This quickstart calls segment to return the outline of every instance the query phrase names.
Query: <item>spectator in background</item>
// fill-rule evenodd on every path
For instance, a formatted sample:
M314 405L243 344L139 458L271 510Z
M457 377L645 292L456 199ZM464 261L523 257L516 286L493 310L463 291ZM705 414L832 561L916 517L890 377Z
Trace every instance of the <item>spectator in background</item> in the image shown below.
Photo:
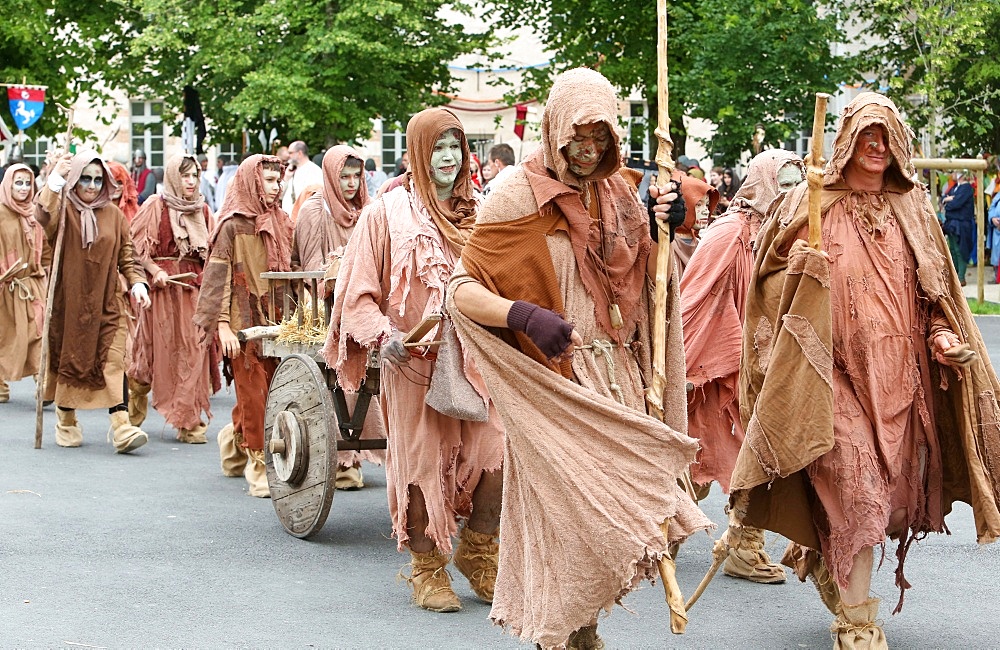
M217 167L219 170L219 176L215 190L215 197L216 213L222 208L229 183L235 175L239 165L234 161L220 156L217 160Z
M140 205L150 196L156 193L156 179L151 169L146 166L146 155L142 149L135 149L133 156L133 161L132 178L138 193L138 201Z
M281 146L276 150L276 155L281 161L283 163L287 164L289 160L289 151L287 146Z
M289 158L289 163L284 176L284 190L281 206L285 213L290 215L297 199L309 185L323 185L323 173L321 168L310 159L307 144L302 141L294 141L288 146Z
M994 268L995 272L995 282L1000 284L1000 188L994 195L987 214L988 218L991 247L991 264Z
M716 188L719 192L720 196L718 208L722 213L727 210L732 199L733 199L740 188L742 181L732 168L725 168L722 173L722 185Z
M201 172L199 189L205 203L213 215L216 211L215 198L215 184L208 171L208 159L206 155L200 154L197 158Z
M397 159L395 165L395 169L392 175L393 178L402 176L408 169L408 153L404 151L401 157Z
M481 166L479 158L476 154L470 154L471 158L470 163L470 175L474 186L477 191L482 191L483 187L480 174L481 174Z
M379 187L389 178L385 172L378 168L373 158L367 158L364 165L367 191L370 197L374 197Z
M956 171L953 176L955 184L941 201L945 214L943 229L946 234L952 259L962 287L966 284L966 270L976 239L975 208L974 192L965 171Z
M487 188L489 184L494 177L495 173L491 165L487 164L488 165L482 165L480 168L481 181L484 188Z
M509 176L513 171L515 163L515 159L513 149L509 144L502 143L493 146L490 150L488 156L488 166L490 166L493 172L491 180L485 191L487 195Z

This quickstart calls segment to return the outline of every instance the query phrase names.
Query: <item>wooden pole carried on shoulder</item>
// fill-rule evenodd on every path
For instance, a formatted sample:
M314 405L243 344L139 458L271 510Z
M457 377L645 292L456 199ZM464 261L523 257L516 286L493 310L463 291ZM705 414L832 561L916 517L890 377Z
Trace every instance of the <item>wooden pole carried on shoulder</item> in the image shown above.
M823 93L816 93L811 149L809 154L807 170L809 210L809 246L816 250L822 250L821 211L821 200L823 176L825 161L823 157L827 105L830 95Z
M34 449L40 449L42 445L43 423L43 407L48 371L49 343L49 333L52 315L56 282L60 270L66 222L66 194L73 189L65 185L61 193L59 205L57 234L53 252L52 263L49 272L44 319L43 324L38 379L36 383L36 423ZM74 119L74 112L71 107L67 112L68 122L65 141L66 152L69 153Z
M657 219L658 239L655 284L653 336L653 378L646 394L651 414L664 421L663 402L666 385L666 326L667 294L670 282L672 265L669 226ZM675 167L672 157L673 144L669 134L669 105L667 51L667 11L666 0L657 0L657 56L658 63L657 86L657 125L655 132L658 142L656 161L658 168L657 188L663 189L671 179ZM670 613L671 631L676 634L684 633L687 621L683 597L676 579L676 564L667 552L660 558L658 567ZM667 541L669 521L661 523L662 534Z

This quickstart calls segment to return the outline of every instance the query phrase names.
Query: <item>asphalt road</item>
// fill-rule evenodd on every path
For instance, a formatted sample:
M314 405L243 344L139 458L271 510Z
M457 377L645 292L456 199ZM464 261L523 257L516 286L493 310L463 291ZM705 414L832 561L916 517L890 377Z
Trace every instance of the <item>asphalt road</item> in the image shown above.
M154 411L147 422L150 443L131 456L117 456L105 438L108 426L105 412L80 412L85 446L66 450L54 445L54 412L47 408L44 449L32 449L34 422L33 383L29 380L14 384L11 402L0 407L0 648L518 648L519 642L488 622L489 606L476 602L463 578L453 570L464 611L454 614L430 614L410 604L410 588L396 577L407 556L396 552L386 504L384 472L366 465L366 490L337 494L327 526L308 542L283 533L269 501L246 496L245 481L221 476L214 435L228 419L233 396L223 393L213 400L215 415L208 445L180 445ZM946 521L952 535L936 535L912 546L905 572L912 584L901 615L889 615L896 602L894 544L888 546L884 566L876 575L873 589L883 600L881 615L892 648L1000 648L1000 546L978 547L970 509L960 503ZM599 626L609 648L830 648L829 616L810 584L756 585L719 575L694 610L685 636L671 636L662 589L648 586L634 593ZM710 564L711 539L703 534L683 546L677 572L682 589L689 594ZM1000 317L979 319L993 358L1000 358ZM723 498L716 491L702 506L723 527ZM785 541L768 534L768 547L779 557Z

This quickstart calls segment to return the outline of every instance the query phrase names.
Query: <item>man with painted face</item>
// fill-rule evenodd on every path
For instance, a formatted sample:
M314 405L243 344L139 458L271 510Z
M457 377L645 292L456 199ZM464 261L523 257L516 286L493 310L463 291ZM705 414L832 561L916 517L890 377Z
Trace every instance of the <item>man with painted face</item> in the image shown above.
M677 483L698 447L686 434L682 349L675 268L667 313L654 314L652 290L657 253L649 231L650 210L639 201L636 186L642 174L623 168L617 131L618 99L609 81L595 71L576 68L555 80L541 121L542 144L487 199L451 283L449 308L464 346L481 371L505 426L504 487L499 576L491 618L519 637L545 647L604 648L597 631L597 616L654 573L654 559L666 553L669 544L711 524ZM644 393L651 363L651 318L667 320L667 387L663 407L668 424L647 415ZM672 202L684 209L672 183L666 190L650 189L657 219L666 217Z
M208 239L213 223L210 209L200 191L200 166L192 155L175 155L166 162L164 192L147 199L131 223L131 235L137 260L144 270L152 287L152 307L139 315L128 372L130 391L129 413L132 424L140 426L146 417L148 396L152 390L152 404L176 430L176 439L183 443L204 445L211 412L209 398L221 387L218 352L212 339L204 340L193 320L209 251ZM192 273L194 277L171 281L171 276Z
M337 279L345 248L353 233L362 210L370 201L361 158L350 146L338 145L328 149L323 158L324 181L322 191L314 194L301 205L295 225L292 253L292 267L297 270L308 271L326 270L330 288ZM364 487L361 465L362 458L380 465L383 460L381 452L340 451L335 485L337 489L354 490ZM368 410L362 434L365 438L385 438L384 427L379 409L373 407ZM353 396L349 396L349 407L354 408ZM329 289L323 283L323 298Z
M740 353L746 294L753 267L753 245L768 208L777 196L794 188L803 180L805 171L801 159L793 153L781 150L769 150L758 155L750 162L746 179L727 211L705 230L680 282L681 304L687 382L693 387L687 397L688 433L700 442L697 460L691 467L691 476L701 497L707 496L711 483L716 482L726 494L744 435L739 415L738 386ZM781 566L771 562L765 550L762 530L746 527L739 546L730 551L723 568L727 575L760 583L780 583L785 581L785 573Z
M956 500L971 504L980 544L1000 537L1000 476L992 469L1000 466L1000 386L948 255L948 248L923 188L912 183L911 144L915 136L887 97L866 91L850 102L840 114L832 155L822 178L822 252L809 247L807 184L781 196L764 228L747 298L739 399L745 438L731 479L732 502L745 509L744 524L778 532L800 545L786 555L802 579L811 574L833 615L834 648L887 648L878 617L878 599L870 597L874 550L889 538L898 539L896 581L901 590L897 613L908 584L902 568L912 541L930 532L945 532L944 518Z
M210 337L218 336L227 377L235 384L236 402L232 412L232 421L219 432L218 437L223 475L244 476L248 485L248 494L257 497L270 497L264 458L264 416L269 385L277 366L277 359L262 356L260 341L239 342L235 333L246 328L268 324L267 316L272 297L268 281L261 278L261 273L269 271L289 271L292 225L280 205L281 181L284 165L277 157L253 154L240 164L228 187L217 224L209 239L210 255L204 271L194 321ZM274 309L280 321L281 295Z
M44 398L55 401L57 407L56 444L63 447L79 447L83 442L82 428L76 416L76 409L109 408L114 444L117 453L128 453L144 445L148 439L147 434L130 423L127 411L128 394L124 368L128 322L126 299L120 288L119 273L126 279L132 296L141 309L150 306L145 276L134 262L128 220L111 199L114 187L111 170L94 151L84 151L73 156L68 154L59 159L36 200L36 219L43 226L50 245L54 245L57 234L61 202L65 204L65 231L60 269L52 281L56 282L49 335L49 355Z
M447 281L476 222L476 207L469 167L470 153L461 121L450 110L432 107L413 116L406 127L411 164L398 185L367 205L347 246L338 279L336 299L324 356L347 392L359 390L371 352L381 351L381 390L379 402L388 435L386 469L389 506L399 550L410 549L412 571L409 578L417 605L434 612L454 612L462 608L445 569L460 520L465 520L453 560L479 598L491 602L496 578L497 544L502 476L502 427L474 366L444 368L456 372L445 381L463 376L476 388L475 406L484 412L486 421L465 420L439 412L426 403L430 384L441 369L434 362L436 347L406 347L402 338L428 317L442 314ZM423 340L442 338L438 324Z
M0 279L0 346L0 403L9 401L9 381L15 381L37 373L40 359L41 339L46 293L45 277L50 255L41 225L35 220L34 211L35 179L32 170L25 164L12 164L6 168L0 187Z

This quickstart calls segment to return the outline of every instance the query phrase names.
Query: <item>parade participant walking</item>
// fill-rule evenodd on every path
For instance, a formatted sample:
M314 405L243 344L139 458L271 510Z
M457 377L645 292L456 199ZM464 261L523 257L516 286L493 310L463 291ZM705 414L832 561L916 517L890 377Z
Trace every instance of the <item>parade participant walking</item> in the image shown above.
M0 183L0 278L0 403L9 401L9 381L16 381L38 372L45 305L46 287L45 283L48 249L41 225L35 220L33 200L35 193L35 181L33 171L25 164L14 164L7 167Z
M117 187L113 191L111 198L131 223L139 209L138 195L135 185L129 172L125 166L115 161L108 161L107 164Z
M369 202L365 175L360 158L353 149L345 145L338 145L331 148L324 154L323 163L324 182L321 192L315 194L302 205L295 227L292 251L292 267L306 271L330 270L335 281L347 244L354 230L361 211ZM382 459L374 452L339 451L336 487L345 490L364 488L361 464L362 458L381 464ZM378 409L370 408L362 430L365 438L385 438L384 427ZM353 399L348 407L354 409Z
M145 271L152 287L152 307L140 313L128 371L130 382L130 421L138 427L146 417L148 395L152 389L152 404L177 431L177 441L199 445L207 442L205 435L211 416L209 397L221 387L214 337L207 339L193 322L204 268L208 255L208 238L212 223L211 214L199 191L199 167L193 155L177 155L167 160L163 193L146 200L132 224L131 233L136 259ZM187 274L183 281L169 278Z
M834 612L835 648L887 648L884 633L877 619L879 600L870 596L874 549L888 537L898 540L896 582L901 591L909 586L902 568L912 541L930 532L945 532L944 517L957 499L972 504L980 544L1000 537L1000 478L991 469L1000 465L999 384L949 258L948 249L923 188L912 182L911 146L914 136L888 97L864 92L844 108L838 122L833 152L822 179L822 253L807 245L808 204L806 184L785 195L764 231L747 299L739 404L746 435L732 479L733 504L747 502L742 523L775 531L810 549L801 559L800 574L819 571L818 550L833 581L817 581L825 602Z
M683 195L686 208L686 214L684 222L675 229L671 247L678 269L678 277L681 282L689 261L696 251L700 241L700 231L708 225L709 218L716 208L719 201L719 192L708 183L703 180L693 177L685 176L680 184L681 194Z
M769 150L758 155L750 162L745 181L726 212L705 231L680 283L682 317L687 381L693 389L688 393L688 434L699 440L700 446L696 460L691 466L691 477L699 493L706 496L711 483L715 482L728 494L731 477L744 436L739 414L738 379L746 294L753 269L753 246L768 207L779 194L790 190L804 180L804 165L796 154L781 150ZM723 567L727 575L761 583L780 583L786 580L782 566L772 563L765 550L763 532L745 526L739 548L731 549Z
M228 187L218 222L210 238L211 253L203 275L194 321L210 337L218 336L225 363L226 376L235 383L236 403L232 412L232 422L223 428L218 435L223 474L230 476L245 475L251 496L269 497L264 458L264 415L269 385L277 366L276 359L261 356L260 340L240 344L235 333L242 329L268 324L266 314L270 305L269 282L259 276L265 271L290 271L291 224L280 206L281 178L285 167L277 157L254 154L241 163Z
M684 428L683 352L674 279L669 314L653 314L648 284L656 269L647 208L638 201L636 185L642 174L623 169L616 126L619 102L610 83L596 71L581 68L559 75L551 90L541 123L542 146L489 195L450 286L452 314L462 341L479 366L505 424L505 468L499 575L491 619L543 647L604 648L597 631L597 615L655 573L655 561L667 552L668 544L712 525L676 482L695 455L697 442L678 432ZM650 317L668 319L668 374L664 411L672 428L646 414L643 373L648 377L651 360ZM650 189L661 211L678 196Z
M136 149L133 155L133 164L132 177L138 196L138 201L139 205L156 192L156 179L151 169L146 166L146 157L143 149Z
M477 218L469 169L470 152L461 122L449 109L431 108L414 115L407 125L407 142L412 163L398 187L381 196L365 209L348 245L340 272L333 320L323 355L346 391L358 391L370 352L381 349L381 392L379 400L388 434L386 468L389 505L399 549L409 548L412 559L411 583L417 605L435 612L457 612L462 605L452 589L447 567L459 519L466 519L454 557L455 566L467 577L478 598L493 601L501 491L502 431L498 416L481 391L471 406L483 409L485 422L458 419L433 409L425 400L436 373L450 370L438 367L425 351L405 348L402 334L413 330L424 318L441 313L447 281Z
M113 432L112 440L117 453L128 453L144 445L148 439L147 434L129 422L127 411L128 396L124 364L128 320L126 302L119 281L119 273L125 277L132 296L140 308L148 308L150 304L145 278L134 261L128 223L123 213L110 201L114 186L111 171L94 151L84 151L73 156L68 154L59 160L37 198L36 218L43 227L51 245L56 241L61 206L64 210L65 228L61 264L53 280L56 284L49 333L49 356L44 399L55 401L57 408L56 443L64 447L79 447L82 443L82 430L76 417L76 409L108 408Z

